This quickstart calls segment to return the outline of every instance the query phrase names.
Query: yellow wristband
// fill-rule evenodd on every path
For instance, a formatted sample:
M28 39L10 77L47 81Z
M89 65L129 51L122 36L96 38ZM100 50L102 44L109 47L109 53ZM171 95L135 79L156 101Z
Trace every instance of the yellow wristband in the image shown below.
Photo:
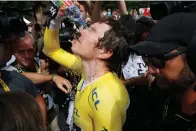
M52 74L51 77L52 82L54 78L57 74Z

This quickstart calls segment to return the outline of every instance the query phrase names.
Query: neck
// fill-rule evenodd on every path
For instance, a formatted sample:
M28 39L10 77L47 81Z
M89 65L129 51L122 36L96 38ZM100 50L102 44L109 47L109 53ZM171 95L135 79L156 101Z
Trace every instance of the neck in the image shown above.
M92 60L90 61L84 61L82 62L83 66L84 73L85 77L85 80L86 84L90 83L94 80L100 77L104 74L109 71L108 67L106 65L103 61L97 60Z
M194 114L196 113L195 108L196 110L196 92L193 88L196 84L195 82L193 85L194 86L192 86L189 88L184 92L175 96L178 96L176 97L181 106L182 113L183 112L187 114L191 114L189 115Z

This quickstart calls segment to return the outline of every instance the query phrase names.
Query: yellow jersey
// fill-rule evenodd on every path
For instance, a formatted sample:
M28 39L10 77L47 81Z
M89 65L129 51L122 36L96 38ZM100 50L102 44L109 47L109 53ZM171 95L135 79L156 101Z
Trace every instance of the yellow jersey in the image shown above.
M74 119L74 123L80 128L84 131L122 131L123 124L125 123L126 117L126 111L129 105L129 96L127 91L125 87L120 80L115 74L111 72L107 72L99 78L94 81L83 88L84 79L84 75L82 75L82 78L78 85L75 98ZM44 36L44 48L43 50L46 55L58 63L66 67L74 69L78 72L83 73L82 68L81 59L67 52L60 48L59 37L59 31L46 28Z

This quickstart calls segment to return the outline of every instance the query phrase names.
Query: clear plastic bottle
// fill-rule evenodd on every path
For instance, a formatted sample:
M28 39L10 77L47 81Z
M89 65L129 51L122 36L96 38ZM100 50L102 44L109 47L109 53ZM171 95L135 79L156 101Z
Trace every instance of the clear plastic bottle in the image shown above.
M59 8L63 8L67 10L66 11L65 16L69 18L75 22L79 23L81 26L85 27L87 26L85 21L82 17L82 15L79 8L73 4L70 0L60 0L58 1L52 0L52 2L59 10Z

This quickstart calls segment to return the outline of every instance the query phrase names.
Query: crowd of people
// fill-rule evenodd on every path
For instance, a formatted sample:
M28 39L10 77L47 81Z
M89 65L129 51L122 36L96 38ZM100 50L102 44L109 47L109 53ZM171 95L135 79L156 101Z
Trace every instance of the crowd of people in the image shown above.
M29 29L18 33L12 31L6 32L6 35L2 34L0 46L0 123L0 131L98 131L172 131L176 130L181 131L196 131L196 101L196 94L195 90L196 76L196 72L193 65L194 55L192 55L195 41L195 30L196 14L192 13L176 13L166 16L157 22L151 18L143 16L138 17L136 9L128 13L126 5L124 1L117 1L118 6L118 10L111 12L111 9L101 11L101 1L95 2L73 2L80 10L82 17L86 22L88 27L79 28L72 33L73 38L66 38L66 41L62 41L61 37L62 23L65 20L66 8L60 8L51 16L46 20L40 12L40 7L35 15L37 22L26 25ZM61 108L67 108L64 111L66 129L62 129L59 125L59 115ZM72 28L77 28L75 24L68 23L65 27L69 25ZM35 29L38 24L41 30L39 32ZM69 31L68 27L64 30Z
M119 11L120 10L115 10L111 11L110 7L109 9L101 11L101 17L103 18L107 18L111 17L116 20L118 20L119 19L121 15ZM141 16L143 15L141 14L138 15L138 11L135 9L131 9L128 13L133 16L134 19L138 19L140 15Z

